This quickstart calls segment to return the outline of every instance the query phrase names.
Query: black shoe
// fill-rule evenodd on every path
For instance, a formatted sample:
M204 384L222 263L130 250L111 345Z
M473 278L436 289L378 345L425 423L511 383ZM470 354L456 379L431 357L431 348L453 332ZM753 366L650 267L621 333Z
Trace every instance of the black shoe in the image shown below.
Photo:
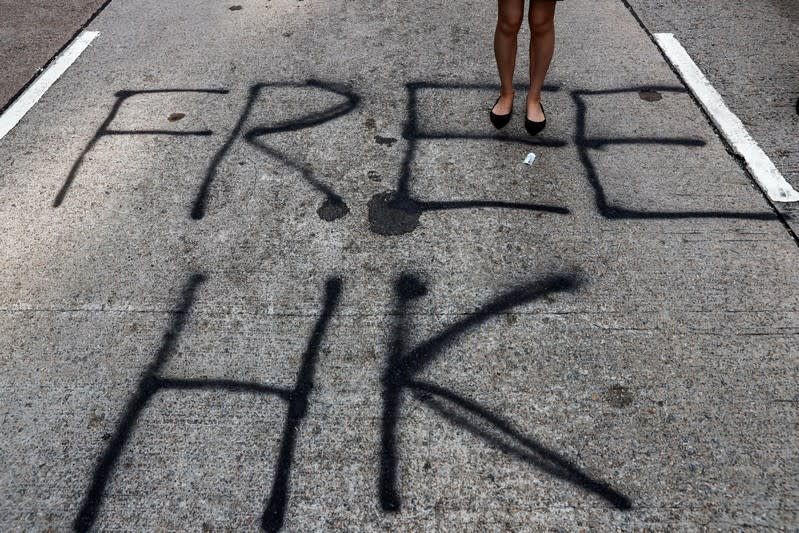
M493 109L499 101L500 97L495 103L490 112L490 120L496 129L501 129L509 123L512 113L512 109L508 114L502 115L498 115L493 112Z
M545 129L546 125L546 116L544 110L543 104L539 104L541 105L542 112L545 116L544 120L540 122L536 122L531 120L525 115L525 128L529 134L533 136L536 135Z

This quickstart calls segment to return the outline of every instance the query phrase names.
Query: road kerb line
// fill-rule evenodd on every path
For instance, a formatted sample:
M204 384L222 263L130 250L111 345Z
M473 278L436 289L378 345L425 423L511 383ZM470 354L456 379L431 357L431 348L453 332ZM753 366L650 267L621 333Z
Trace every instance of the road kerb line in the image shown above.
M0 140L12 129L38 101L45 93L75 61L100 33L95 31L82 31L73 41L36 79L0 116Z
M726 105L721 97L673 34L669 33L657 33L652 36L670 62L679 73L688 87L699 101L713 122L736 153L742 157L755 180L771 201L778 202L799 202L799 194L784 178L769 158L750 135L741 121Z

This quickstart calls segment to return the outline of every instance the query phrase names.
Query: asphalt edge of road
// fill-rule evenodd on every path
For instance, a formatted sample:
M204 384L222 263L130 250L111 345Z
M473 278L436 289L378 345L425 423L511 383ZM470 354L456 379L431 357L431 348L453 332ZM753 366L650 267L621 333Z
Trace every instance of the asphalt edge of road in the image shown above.
M777 217L788 233L793 239L799 248L799 236L790 225L786 216L768 196L758 184L754 177L748 169L745 160L736 153L725 137L715 125L710 117L694 93L689 88L684 79L665 54L655 39L653 34L645 24L628 0L620 0L624 5L655 46L662 57L668 66L686 88L688 93L705 118L707 123L723 143L726 151L733 158L748 177L757 190L762 196L775 213ZM796 105L799 106L799 100Z
M66 41L36 72L9 100L0 105L0 115L6 111L33 83L53 62L58 56L68 48L70 44L74 42L81 32L89 26L94 20L113 0L105 0L91 15Z

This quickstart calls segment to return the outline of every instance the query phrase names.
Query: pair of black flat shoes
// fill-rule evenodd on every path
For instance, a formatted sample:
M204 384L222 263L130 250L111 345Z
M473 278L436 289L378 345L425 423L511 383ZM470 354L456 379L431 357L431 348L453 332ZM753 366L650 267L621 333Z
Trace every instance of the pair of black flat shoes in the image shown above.
M499 97L490 111L490 119L495 128L500 129L507 125L509 123L512 113L512 109L510 113L503 115L498 115L493 112L493 107L495 107L499 100ZM525 113L525 128L528 133L533 136L536 135L545 129L546 125L546 118L542 121L538 122L530 120ZM543 104L541 104L542 113L545 113Z

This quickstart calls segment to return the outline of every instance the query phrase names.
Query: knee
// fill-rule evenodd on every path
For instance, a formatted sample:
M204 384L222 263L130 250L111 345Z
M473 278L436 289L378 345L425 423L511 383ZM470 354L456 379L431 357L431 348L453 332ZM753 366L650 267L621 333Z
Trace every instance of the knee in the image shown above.
M503 34L510 35L517 35L522 25L523 18L523 14L519 12L518 16L515 14L501 14L497 23L497 31Z
M547 34L554 31L554 17L544 17L532 16L529 20L531 34L540 35Z

